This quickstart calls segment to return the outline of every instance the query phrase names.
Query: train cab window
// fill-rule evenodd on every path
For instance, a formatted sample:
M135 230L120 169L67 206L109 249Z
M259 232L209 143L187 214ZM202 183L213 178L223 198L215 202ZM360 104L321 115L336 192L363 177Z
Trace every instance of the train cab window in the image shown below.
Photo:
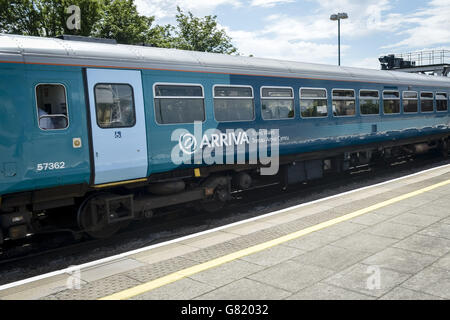
M99 127L104 129L113 128L120 128L133 127L136 123L133 88L128 84L103 84L97 84L94 89L95 94L96 112L97 123Z
M304 88L300 88L300 101L301 115L303 118L320 117L326 117L328 114L327 93L326 89Z
M36 98L39 128L43 130L59 130L67 128L69 124L66 94L66 90L64 86L60 84L41 84L36 86Z
M333 116L354 116L356 112L356 108L355 91L353 90L337 89L332 89L332 98Z
M434 98L434 96L432 92L421 92L420 96L421 112L432 112L434 108L433 104Z
M162 124L192 123L196 121L205 121L204 98L203 86L197 85L183 85L161 84L154 86L155 110L155 114L157 123Z
M437 94L436 92L436 103L437 111L447 111L448 109L448 101L447 97L448 97L447 93L438 92Z
M396 114L400 113L400 98L399 91L391 90L386 90L384 91L383 92L383 110L384 114Z
M362 115L370 115L379 114L380 112L380 105L379 92L375 90L360 90L359 92L360 104L360 111Z
M252 87L246 86L226 86L220 85L214 87L213 91L214 95L214 113L216 121L222 122L233 121L252 121L254 118L254 99Z
M268 120L288 119L294 117L294 97L292 88L277 88L261 87L261 97L262 115L263 119Z
M418 111L418 93L414 91L405 91L402 93L403 97L403 109L404 113L417 113Z

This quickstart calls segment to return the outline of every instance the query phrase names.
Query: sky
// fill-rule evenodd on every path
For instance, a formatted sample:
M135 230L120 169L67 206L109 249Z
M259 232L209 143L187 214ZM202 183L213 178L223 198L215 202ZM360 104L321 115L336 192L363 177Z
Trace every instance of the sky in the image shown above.
M434 49L450 49L450 0L135 0L139 13L155 17L158 24L175 24L176 6L180 6L184 11L191 11L195 16L216 15L219 24L228 34L241 55L252 55L256 57L328 64L337 64L337 22L329 20L332 13L346 12L350 18L341 21L341 65L377 69L381 68L378 59L382 55Z

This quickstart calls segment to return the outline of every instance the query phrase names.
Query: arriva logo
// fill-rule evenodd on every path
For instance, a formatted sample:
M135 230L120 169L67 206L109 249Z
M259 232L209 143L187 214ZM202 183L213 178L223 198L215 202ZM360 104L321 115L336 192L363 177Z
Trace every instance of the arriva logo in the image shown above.
M213 133L209 136L203 135L199 148L203 149L206 147L210 148L215 147L226 147L236 145L240 145L244 143L249 144L250 142L248 136L246 132L238 132L237 135L234 131L229 133ZM186 133L180 136L179 143L180 149L187 154L193 154L197 149L198 145L196 137L190 133Z
M245 131L241 129L227 129L225 133L217 129L209 129L203 132L202 122L194 122L194 134L185 129L177 129L172 132L171 140L179 142L172 148L171 158L174 164L178 165L183 164L205 164L209 165L214 164L261 164L261 175L272 175L277 174L279 167L279 145L280 141L290 140L288 137L280 137L278 129L256 131L255 129L248 129Z

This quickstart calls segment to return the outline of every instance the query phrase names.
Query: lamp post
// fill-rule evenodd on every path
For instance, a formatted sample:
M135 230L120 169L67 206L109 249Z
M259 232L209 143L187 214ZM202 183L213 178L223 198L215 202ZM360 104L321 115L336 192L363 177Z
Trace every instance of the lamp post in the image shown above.
M336 14L332 14L330 17L330 20L334 21L338 21L338 65L340 66L341 62L340 64L340 20L342 19L346 19L348 18L348 14L346 13L340 13Z

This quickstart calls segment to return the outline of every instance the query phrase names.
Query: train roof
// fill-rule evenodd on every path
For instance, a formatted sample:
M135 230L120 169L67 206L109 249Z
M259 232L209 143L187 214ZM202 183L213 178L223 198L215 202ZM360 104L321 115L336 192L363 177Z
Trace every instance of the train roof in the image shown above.
M392 84L396 85L401 84L423 86L450 87L450 79L446 77L423 75L392 71L387 71L308 63L251 57L236 56L220 54L140 46L64 40L55 38L34 37L0 34L0 61L7 62L38 64L89 66L90 67L110 67L144 69L152 69L233 74L270 76L348 81L357 81Z

